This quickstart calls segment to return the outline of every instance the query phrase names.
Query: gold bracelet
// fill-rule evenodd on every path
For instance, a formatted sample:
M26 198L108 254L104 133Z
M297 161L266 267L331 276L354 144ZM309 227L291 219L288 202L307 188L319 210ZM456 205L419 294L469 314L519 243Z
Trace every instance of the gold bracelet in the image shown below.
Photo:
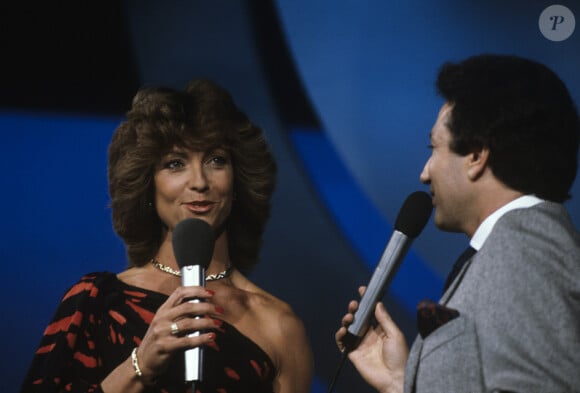
M137 351L138 347L135 347L132 352L131 355L132 365L137 376L141 378L142 378L143 375L138 363L137 355Z
M140 378L141 382L146 386L153 386L157 383L156 379L151 380L147 380L143 376L143 374L139 366L138 362L137 353L138 347L136 347L132 350L131 357L132 365L136 375Z

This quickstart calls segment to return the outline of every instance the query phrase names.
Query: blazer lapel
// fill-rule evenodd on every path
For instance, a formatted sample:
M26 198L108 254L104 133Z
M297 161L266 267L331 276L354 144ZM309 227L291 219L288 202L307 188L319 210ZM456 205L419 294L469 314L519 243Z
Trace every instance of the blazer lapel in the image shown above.
M451 298L463 279L464 276L471 263L472 263L475 255L470 258L470 259L466 261L461 270L442 296L439 303L445 306Z
M404 385L404 393L411 393L415 391L415 383L419 362L421 352L423 345L423 340L418 334L412 345L406 365Z

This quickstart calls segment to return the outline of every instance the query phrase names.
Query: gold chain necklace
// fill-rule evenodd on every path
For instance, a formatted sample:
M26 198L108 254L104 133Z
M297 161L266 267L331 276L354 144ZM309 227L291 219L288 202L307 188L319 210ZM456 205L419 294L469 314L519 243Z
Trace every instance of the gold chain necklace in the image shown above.
M156 258L151 258L150 263L156 268L164 272L178 277L182 276L181 272L163 264L159 262ZM205 278L205 281L213 281L222 279L230 275L234 266L227 267L227 269L216 274L207 275Z

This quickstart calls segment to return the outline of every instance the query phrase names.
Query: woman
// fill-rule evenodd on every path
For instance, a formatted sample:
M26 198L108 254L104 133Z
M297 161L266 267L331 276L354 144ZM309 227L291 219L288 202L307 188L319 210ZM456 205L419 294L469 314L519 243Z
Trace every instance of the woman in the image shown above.
M184 382L184 350L204 346L203 381L196 384L197 392L305 392L309 390L312 376L312 357L303 324L288 305L253 284L244 276L257 263L262 234L268 218L275 179L275 163L261 132L236 106L226 91L208 80L190 82L184 92L163 88L147 88L138 92L126 119L115 132L109 150L109 184L114 229L126 244L129 268L117 275L108 272L88 274L67 292L44 336L22 387L22 392L141 392L183 392L191 390ZM214 252L207 270L207 287L182 287L172 245L172 231L179 222L189 218L203 219L215 232ZM206 302L192 303L183 301L191 297L203 298ZM187 337L192 331L203 331L195 337Z

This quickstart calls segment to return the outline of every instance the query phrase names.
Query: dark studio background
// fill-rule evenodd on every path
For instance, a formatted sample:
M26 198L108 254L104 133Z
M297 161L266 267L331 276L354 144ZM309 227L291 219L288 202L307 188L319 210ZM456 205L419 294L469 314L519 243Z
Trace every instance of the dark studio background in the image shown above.
M0 6L0 112L3 225L1 232L0 253L4 265L0 276L4 315L1 332L4 349L1 363L3 392L17 391L42 334L64 291L84 273L103 270L122 271L126 264L123 245L111 229L106 177L106 150L111 137L138 87L148 84L182 87L192 78L209 77L226 87L253 121L264 129L279 164L278 184L260 263L250 277L260 286L288 302L305 322L315 355L316 377L312 392L325 392L339 359L333 337L349 300L356 296L356 287L367 282L392 230L392 224L405 197L416 189L427 190L417 179L427 157L428 134L441 102L434 92L433 81L440 63L483 52L513 53L540 60L555 70L566 82L578 104L580 96L578 31L560 42L547 39L539 30L542 12L553 3L542 1L490 1L396 2L375 0L363 3L297 0L291 1L181 1L128 0L117 2L32 2ZM437 297L452 260L467 240L464 236L441 233L429 222L423 234L417 239L385 299L389 309L410 341L414 335L414 306L421 298ZM339 378L335 392L371 392L347 362ZM578 227L580 223L579 185L576 181L568 206ZM561 1L574 15L580 11L580 1Z

